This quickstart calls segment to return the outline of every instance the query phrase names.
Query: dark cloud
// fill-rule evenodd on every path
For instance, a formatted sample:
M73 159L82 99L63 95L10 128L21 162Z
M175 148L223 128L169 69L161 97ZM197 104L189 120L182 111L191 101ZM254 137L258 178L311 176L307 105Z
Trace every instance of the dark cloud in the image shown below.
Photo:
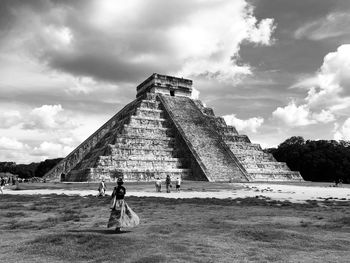
M129 92L127 89L123 92L103 92L103 94L95 94L95 96L80 94L71 94L69 97L67 94L63 94L58 90L52 92L44 93L41 91L32 91L16 93L16 92L9 94L3 94L0 98L0 103L9 103L25 105L29 106L31 108L35 108L44 105L55 105L60 104L66 110L83 113L91 113L96 114L109 112L112 117L115 113L136 97L136 87L134 92Z
M326 0L309 0L297 1L281 0L277 1L265 0L249 0L253 5L255 7L254 11L254 15L258 18L265 17L273 17L276 21L278 25L277 32L275 33L280 34L287 33L296 29L307 22L313 21L319 18L326 16L330 12L337 9L341 4L345 6L347 2L347 8L350 8L348 0L336 0L332 1Z
M294 34L297 29L308 23L321 19L325 19L328 14L332 12L336 12L340 7L344 10L350 10L350 2L346 0L334 0L336 1L320 0L290 1L286 0L281 1L259 0L252 0L250 1L255 7L254 14L257 18L266 17L273 17L277 25L274 36L276 43L272 46L254 46L249 44L242 46L240 53L241 59L256 67L261 70L267 70L274 69L297 74L301 73L305 74L315 72L322 63L323 57L332 50L334 50L340 44L340 40L319 41L315 41L308 39L296 39Z
M17 34L29 35L24 43L33 55L38 56L42 62L46 63L53 68L77 76L90 76L96 79L121 83L126 82L138 82L154 72L169 73L179 68L179 62L171 59L171 48L166 38L167 30L170 26L182 22L191 13L195 10L196 4L186 1L173 1L169 2L153 0L141 5L142 12L137 13L139 18L127 23L128 28L122 28L126 25L117 24L106 30L102 30L91 25L90 11L89 6L92 1L1 1L1 13L0 28L5 28L10 31L15 30ZM42 29L48 25L58 29L64 27L70 30L73 38L70 47L55 48L55 39L48 40ZM150 54L156 58L149 61L139 61L145 56ZM25 18L21 12L17 10L25 10ZM56 13L51 11L56 9Z
M277 71L258 71L250 76L246 77L241 81L236 83L226 84L220 83L214 80L210 80L212 81L195 79L194 86L201 92L200 99L207 103L208 106L214 108L217 115L235 114L240 118L248 118L259 115L265 118L269 118L272 112L279 106L285 105L290 99L299 100L303 100L305 95L305 90L288 88L288 87L293 85L297 79L295 74Z

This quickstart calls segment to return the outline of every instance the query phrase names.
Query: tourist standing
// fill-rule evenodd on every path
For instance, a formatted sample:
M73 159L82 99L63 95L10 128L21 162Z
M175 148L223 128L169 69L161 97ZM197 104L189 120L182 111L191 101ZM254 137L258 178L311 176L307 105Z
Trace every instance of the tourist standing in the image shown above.
M171 184L171 180L170 175L167 175L166 178L166 189L167 193L170 193Z
M124 197L126 193L126 189L122 186L123 182L122 178L118 178L117 183L118 186L114 187L112 195L111 206L111 212L107 227L115 227L116 232L120 232L122 227L133 227L139 224L139 218L135 212L130 208L124 200Z
M98 190L99 193L98 196L105 196L105 192L107 188L105 182L105 181L103 178L99 185Z
M2 177L1 176L0 183L0 189L2 195L3 193L3 191L6 183L4 178Z
M179 192L180 192L181 180L181 179L179 176L176 180L176 191Z
M156 192L161 192L161 178L160 180L159 176L155 182Z

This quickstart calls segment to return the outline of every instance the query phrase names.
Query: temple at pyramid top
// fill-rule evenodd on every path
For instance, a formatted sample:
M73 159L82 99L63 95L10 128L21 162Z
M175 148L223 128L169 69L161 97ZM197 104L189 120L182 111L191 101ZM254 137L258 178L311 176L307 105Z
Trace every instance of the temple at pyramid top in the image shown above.
M154 73L138 86L136 98L121 109L44 176L47 180L62 181L98 181L102 179L109 181L115 181L119 178L129 181L151 181L160 178L164 180L168 174L173 179L180 178L190 180L199 180L215 182L281 181L298 181L302 180L299 172L290 170L285 163L277 162L271 154L264 152L259 144L251 143L247 135L239 134L235 127L226 124L223 118L215 116L213 109L207 107L199 100L191 99L192 87L192 80L164 75Z
M158 93L173 96L180 96L191 97L192 89L192 80L181 78L154 73L147 79L137 86L137 93L136 97L139 97L147 93Z

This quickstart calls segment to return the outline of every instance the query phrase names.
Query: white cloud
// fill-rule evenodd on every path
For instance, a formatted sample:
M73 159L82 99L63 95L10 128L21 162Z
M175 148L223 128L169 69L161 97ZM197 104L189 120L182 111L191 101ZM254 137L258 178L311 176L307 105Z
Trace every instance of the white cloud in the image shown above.
M312 114L312 118L316 121L322 123L327 123L331 122L335 120L335 116L328 110L323 110L319 113L314 113Z
M269 18L259 21L261 22L252 27L249 33L249 40L255 43L260 43L266 45L270 45L272 44L274 40L273 41L272 35L275 29L276 29L276 25L274 24L274 20L270 18ZM256 18L252 18L253 21L256 21Z
M64 157L70 153L73 149L72 147L62 145L62 144L55 143L44 141L45 142L41 143L39 147L34 147L33 151L33 155L41 156L43 159L48 158L56 158L59 156Z
M18 139L4 137L0 137L0 150L20 150L29 149L29 146L17 140Z
M289 126L303 126L318 123L328 123L337 120L338 117L342 115L350 115L350 91L348 88L350 85L350 44L338 46L337 51L328 53L324 58L323 64L315 74L304 79L293 85L292 88L299 88L306 89L307 93L304 99L304 102L298 105L292 100L286 107L279 107L272 113L273 117L282 121Z
M193 87L192 88L191 98L195 100L198 99L199 99L199 94L200 94L199 90L198 90Z
M251 74L249 65L238 65L233 58L238 55L241 44L244 40L259 44L268 45L272 44L271 37L275 27L273 18L263 19L259 23L252 13L252 9L243 1L222 1L214 6L210 6L192 14L185 23L176 26L169 30L169 41L171 42L177 56L185 61L184 65L178 74L188 76L195 75L197 76L202 75L222 81L229 81L236 80L242 75ZM202 1L207 3L210 1Z
M36 108L32 110L27 118L24 122L23 128L28 129L63 129L72 128L76 125L71 121L70 121L68 117L62 114L63 110L62 106L60 104L56 105L44 105L40 107Z
M287 106L283 107L278 107L272 114L273 118L274 118L283 122L284 123L289 126L303 126L315 123L315 121L311 119L310 118L310 112L306 105L297 106L294 101L291 101Z
M67 27L61 27L50 25L47 26L43 28L43 36L45 37L45 41L46 41L51 44L51 48L56 49L66 48L71 43L73 39L73 35L71 29Z
M350 71L350 45L341 45L336 52L332 52L327 54L320 69L312 79L310 83L308 95L305 100L311 107L318 107L329 108L332 112L350 107L349 96L349 91L347 88L350 84L350 75L348 74Z
M291 101L287 106L283 107L278 107L272 114L273 118L280 121L288 126L293 127L304 126L312 124L321 123L328 123L334 121L335 119L334 115L328 110L323 110L319 113L313 112L310 109L307 104L297 106L295 102Z
M21 116L20 112L16 110L10 110L6 111L1 111L0 114L0 128L9 128L17 125L20 124Z
M341 126L337 123L335 124L334 133L334 139L337 140L350 140L350 118L349 118L344 121L344 122Z
M76 142L75 141L72 137L63 137L65 138L60 138L59 140L62 144L67 145L72 145Z
M258 128L263 124L264 120L263 118L259 117L255 117L244 120L237 118L235 114L230 114L232 115L227 115L223 116L224 120L225 120L226 124L233 126L239 131L247 131L251 132L256 133Z

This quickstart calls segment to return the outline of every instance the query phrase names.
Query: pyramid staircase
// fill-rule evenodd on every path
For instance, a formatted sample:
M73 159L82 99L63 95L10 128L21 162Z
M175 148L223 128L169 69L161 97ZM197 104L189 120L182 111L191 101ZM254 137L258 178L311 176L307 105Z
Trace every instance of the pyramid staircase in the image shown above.
M159 98L173 122L176 126L182 137L186 140L188 148L190 148L193 155L195 155L208 181L249 181L243 168L227 146L223 142L221 137L216 131L215 126L211 125L207 118L190 98L184 97L173 97L166 95L159 95Z

